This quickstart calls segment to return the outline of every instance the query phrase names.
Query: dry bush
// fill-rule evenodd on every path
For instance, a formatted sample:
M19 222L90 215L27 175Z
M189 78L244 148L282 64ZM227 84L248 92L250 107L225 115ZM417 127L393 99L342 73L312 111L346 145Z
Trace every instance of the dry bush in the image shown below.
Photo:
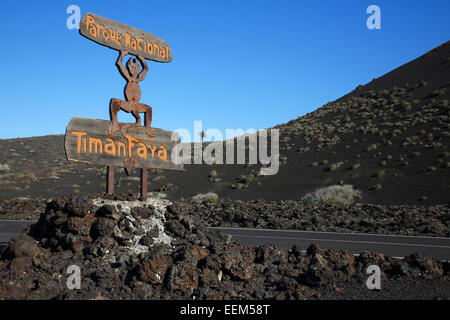
M218 196L217 194L212 192L207 192L209 193L202 194L198 194L192 197L192 200L195 202L212 201L216 201L218 200Z
M361 191L354 189L352 185L334 185L318 189L313 192L306 194L302 199L303 201L308 202L320 202L334 204L348 204L353 203L356 199L361 197Z

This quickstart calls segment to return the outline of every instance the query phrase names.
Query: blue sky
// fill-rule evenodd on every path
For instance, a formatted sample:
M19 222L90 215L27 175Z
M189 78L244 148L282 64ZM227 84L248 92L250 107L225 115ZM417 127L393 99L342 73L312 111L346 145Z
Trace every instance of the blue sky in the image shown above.
M0 81L1 93L0 139L63 133L70 119L75 116L98 119L108 119L108 106L110 98L123 98L124 81L114 65L118 52L95 43L81 36L77 31L66 28L67 6L74 4L79 6L82 14L90 12L145 30L167 41L173 52L173 61L169 63L149 62L150 69L145 81L141 83L142 95L141 102L153 106L153 126L169 130L185 128L193 132L193 120L203 120L203 128L257 129L268 128L308 113L354 89L358 84L364 84L409 61L450 39L450 0L412 1L274 1L256 0L162 1L72 1L1 1L0 36L3 40L0 55ZM366 8L373 3L381 8L381 30L369 30L366 26ZM120 112L119 121L132 121L131 115Z

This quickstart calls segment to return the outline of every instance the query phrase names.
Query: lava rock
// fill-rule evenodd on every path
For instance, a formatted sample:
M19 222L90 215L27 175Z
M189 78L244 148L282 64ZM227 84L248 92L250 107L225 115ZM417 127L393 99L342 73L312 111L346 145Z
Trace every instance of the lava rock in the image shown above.
M110 218L104 217L98 217L95 222L92 230L95 236L100 236L100 237L104 236L108 236L112 235L116 226L116 221Z

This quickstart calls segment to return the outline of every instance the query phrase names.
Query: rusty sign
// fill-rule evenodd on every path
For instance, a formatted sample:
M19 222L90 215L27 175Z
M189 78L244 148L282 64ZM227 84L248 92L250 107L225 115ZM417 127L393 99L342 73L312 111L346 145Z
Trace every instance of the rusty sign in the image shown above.
M147 32L119 22L90 13L86 13L81 20L79 31L81 35L97 43L119 51L128 51L128 53L158 62L172 62L172 52L167 42Z
M111 122L106 120L97 120L74 117L71 120L66 129L65 140L65 146L66 156L69 161L79 162L89 164L129 168L127 169L140 168L148 169L150 168L176 170L183 170L183 164L174 164L171 158L171 153L174 146L180 142L178 135L179 134L156 128L151 128L155 133L153 137L149 137L146 133L145 128L141 126L137 127L129 128L125 136L119 131L115 133L107 133L107 129L111 126ZM119 126L125 125L120 122ZM173 133L174 139L171 139Z
M147 135L151 136L155 135L151 129L152 113L152 108L146 104L140 103L141 91L138 83L144 80L148 70L148 67L144 59L140 55L136 58L130 58L126 64L126 69L123 65L123 59L127 52L121 50L116 63L120 73L126 79L126 84L124 90L125 100L113 98L110 101L110 115L112 124L108 130L109 133L119 130L119 126L117 117L117 113L122 110L135 116L136 122L123 125L120 129L125 137L127 128L139 126L141 125L141 120L139 113L145 113L145 128ZM138 59L142 66L142 72L139 64Z
M107 166L107 194L114 194L114 172L116 167L125 168L127 175L131 174L135 168L141 168L141 198L147 198L147 184L148 174L147 169L153 168L157 169L182 170L184 164L175 164L171 158L171 152L174 146L180 142L179 136L175 133L160 129L151 127L152 117L152 108L140 102L141 94L139 83L144 80L149 68L145 59L161 62L172 62L172 52L167 42L149 33L121 23L90 13L86 13L80 22L80 34L97 43L119 51L119 56L116 62L116 66L126 81L124 92L125 100L114 98L110 99L109 107L110 121L88 119L73 117L66 129L65 142L66 158L71 161ZM117 114L120 110L130 113L136 118L135 123L118 123ZM127 54L133 55L124 66L123 59ZM141 126L140 112L144 114L144 126Z

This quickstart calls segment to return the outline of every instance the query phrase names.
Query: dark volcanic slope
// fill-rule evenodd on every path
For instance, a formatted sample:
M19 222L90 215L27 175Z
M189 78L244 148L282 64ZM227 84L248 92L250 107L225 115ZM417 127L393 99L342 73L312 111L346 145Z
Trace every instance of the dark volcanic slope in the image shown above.
M449 101L450 93L450 41L426 54L355 90L338 100L327 104L315 111L284 124L276 126L280 131L280 170L276 176L258 176L259 165L246 166L240 165L186 165L186 172L163 172L153 171L150 177L149 190L166 193L169 199L186 198L194 194L211 191L218 193L220 198L281 200L297 199L319 187L342 183L353 185L362 192L361 203L400 204L405 203L418 205L445 204L450 198ZM0 198L10 198L16 196L51 197L69 192L100 192L104 189L105 168L70 164L64 160L63 136L43 137L0 141ZM117 192L138 192L138 176L127 177L121 172L118 176Z

